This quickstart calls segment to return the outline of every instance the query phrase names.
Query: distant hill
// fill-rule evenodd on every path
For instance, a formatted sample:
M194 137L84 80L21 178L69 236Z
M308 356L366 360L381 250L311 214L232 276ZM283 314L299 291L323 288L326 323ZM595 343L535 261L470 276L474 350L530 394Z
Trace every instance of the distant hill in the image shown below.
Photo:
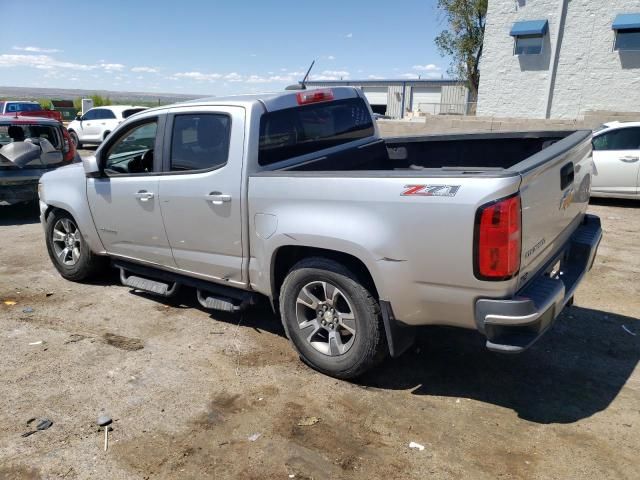
M47 88L25 87L0 86L0 98L23 99L33 99L42 98L71 100L80 97L88 97L95 94L110 98L112 102L116 103L125 100L132 103L137 101L146 103L153 102L157 102L163 104L173 103L197 98L201 98L207 95L197 95L166 93L132 92L113 91L96 89L97 90L69 89Z

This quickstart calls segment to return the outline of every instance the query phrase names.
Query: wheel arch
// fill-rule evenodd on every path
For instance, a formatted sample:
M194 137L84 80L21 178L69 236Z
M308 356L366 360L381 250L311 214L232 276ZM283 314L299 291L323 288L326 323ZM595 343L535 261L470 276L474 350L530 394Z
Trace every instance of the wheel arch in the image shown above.
M271 284L271 299L275 310L278 310L278 299L280 294L280 290L285 278L292 267L298 262L306 258L319 257L333 260L343 265L356 275L358 279L371 293L378 301L380 297L373 276L363 261L356 256L340 251L307 246L289 245L285 245L280 247L273 253L270 272Z

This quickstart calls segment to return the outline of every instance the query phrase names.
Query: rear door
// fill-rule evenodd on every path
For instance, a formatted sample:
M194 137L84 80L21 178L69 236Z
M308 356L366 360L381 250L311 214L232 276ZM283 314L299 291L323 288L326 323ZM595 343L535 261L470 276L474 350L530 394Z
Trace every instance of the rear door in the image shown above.
M195 275L216 281L244 285L247 280L243 278L242 213L243 206L241 196L243 177L244 133L245 111L242 107L207 107L180 108L170 112L165 133L165 173L159 180L162 213L169 242L178 268Z
M532 157L513 167L521 172L522 182L520 187L522 207L522 241L521 264L519 284L523 284L560 250L581 221L588 206L593 170L590 132L579 131L548 147Z
M638 193L638 177L640 169L640 127L621 128L601 133L593 139L594 161L597 173L593 180L593 190L602 193L609 194L634 195Z

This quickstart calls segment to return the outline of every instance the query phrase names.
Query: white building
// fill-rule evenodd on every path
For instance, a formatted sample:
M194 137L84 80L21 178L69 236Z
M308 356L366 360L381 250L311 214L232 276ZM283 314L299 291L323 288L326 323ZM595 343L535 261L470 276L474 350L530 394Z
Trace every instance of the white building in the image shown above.
M489 0L482 59L480 65L480 82L477 114L481 116L580 119L589 111L640 112L640 0Z
M402 118L409 113L416 114L429 114L433 115L446 114L465 115L468 109L468 90L463 81L454 80L416 79L401 79L399 80L347 80L325 81L309 81L305 84L310 88L338 86L354 86L362 89L374 112L394 118Z

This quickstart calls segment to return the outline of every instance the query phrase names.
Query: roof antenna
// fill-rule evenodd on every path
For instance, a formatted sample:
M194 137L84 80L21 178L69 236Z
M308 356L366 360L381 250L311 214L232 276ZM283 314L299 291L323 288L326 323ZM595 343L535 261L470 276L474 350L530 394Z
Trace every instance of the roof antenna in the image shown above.
M315 60L313 60L302 81L297 84L294 84L286 87L285 90L302 90L306 89L306 85L305 84L315 63Z

